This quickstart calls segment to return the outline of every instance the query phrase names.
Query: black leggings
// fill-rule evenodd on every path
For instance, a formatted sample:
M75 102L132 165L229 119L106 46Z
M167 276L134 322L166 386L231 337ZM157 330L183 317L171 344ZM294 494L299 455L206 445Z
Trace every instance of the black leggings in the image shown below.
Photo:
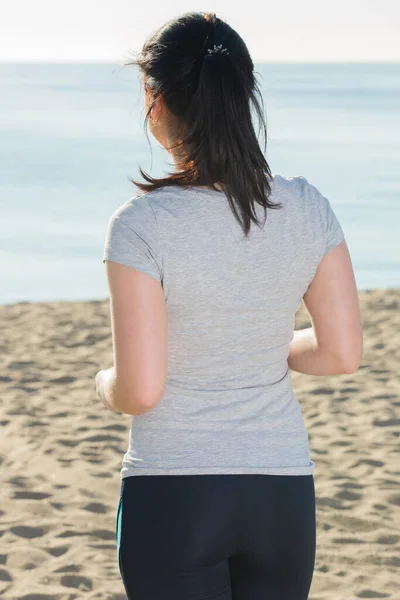
M313 475L294 475L210 474L206 475L173 475L131 476L122 480L116 530L119 567L124 586L129 600L307 600L315 565L316 533L315 492Z

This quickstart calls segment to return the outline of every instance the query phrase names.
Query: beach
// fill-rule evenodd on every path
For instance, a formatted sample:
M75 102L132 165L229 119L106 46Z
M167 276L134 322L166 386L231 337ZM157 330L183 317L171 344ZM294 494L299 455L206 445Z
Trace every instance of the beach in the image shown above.
M108 412L95 395L94 377L99 370L113 365L109 299L95 301L20 303L0 306L1 345L0 410L1 433L0 440L0 597L5 600L70 600L77 599L122 600L126 598L118 569L115 533L115 521L119 498L121 461L127 449L131 416ZM314 377L292 372L293 387L301 406L309 434L311 458L317 464L314 475L317 501L317 548L315 570L309 598L313 600L347 600L358 598L400 599L400 288L361 290L359 294L364 333L364 359L357 373L326 377ZM311 325L302 305L296 314L296 329Z

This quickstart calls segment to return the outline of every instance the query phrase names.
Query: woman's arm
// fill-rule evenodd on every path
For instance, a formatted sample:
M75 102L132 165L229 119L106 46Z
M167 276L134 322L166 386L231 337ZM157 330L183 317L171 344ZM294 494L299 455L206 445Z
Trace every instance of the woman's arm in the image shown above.
M288 365L291 370L306 374L326 376L354 372L354 370L348 367L338 358L323 351L318 346L314 330L311 326L310 328L294 331L294 336L290 346L290 351L288 359Z
M346 241L343 241L324 255L313 279L303 299L304 304L310 316L312 327L302 330L295 331L290 346L288 361L289 368L300 373L322 376L355 372L361 364L363 353L363 338L357 290L353 269Z

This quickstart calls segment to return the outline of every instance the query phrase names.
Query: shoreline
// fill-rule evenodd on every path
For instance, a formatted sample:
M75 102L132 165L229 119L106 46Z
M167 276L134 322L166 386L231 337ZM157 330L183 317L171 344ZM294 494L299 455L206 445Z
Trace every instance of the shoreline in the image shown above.
M70 303L74 304L79 303L99 303L106 302L108 299L107 295L99 298L78 299L44 300L25 300L6 302L0 302L0 308L5 307L31 305L41 305L46 304L50 305L62 303ZM370 287L358 289L359 296L371 294L382 293L389 294L393 292L400 294L400 283L398 287Z

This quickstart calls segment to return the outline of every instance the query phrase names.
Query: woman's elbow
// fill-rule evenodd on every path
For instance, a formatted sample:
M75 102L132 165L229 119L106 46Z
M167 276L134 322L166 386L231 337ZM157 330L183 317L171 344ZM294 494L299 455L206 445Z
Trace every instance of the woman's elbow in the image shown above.
M342 370L341 369L342 374L352 374L356 372L359 368L361 365L361 361L354 361L352 362L348 362L343 365Z
M342 370L343 374L352 374L356 372L360 367L362 363L363 357L363 347L361 339L360 346L357 350L354 350L346 356L347 357L342 358Z
M119 411L125 414L133 416L141 415L151 411L155 408L162 398L162 394L158 391L157 392L153 391L145 393L141 390L140 394L137 390L128 390L125 386L122 391L118 394L114 401L115 405Z

